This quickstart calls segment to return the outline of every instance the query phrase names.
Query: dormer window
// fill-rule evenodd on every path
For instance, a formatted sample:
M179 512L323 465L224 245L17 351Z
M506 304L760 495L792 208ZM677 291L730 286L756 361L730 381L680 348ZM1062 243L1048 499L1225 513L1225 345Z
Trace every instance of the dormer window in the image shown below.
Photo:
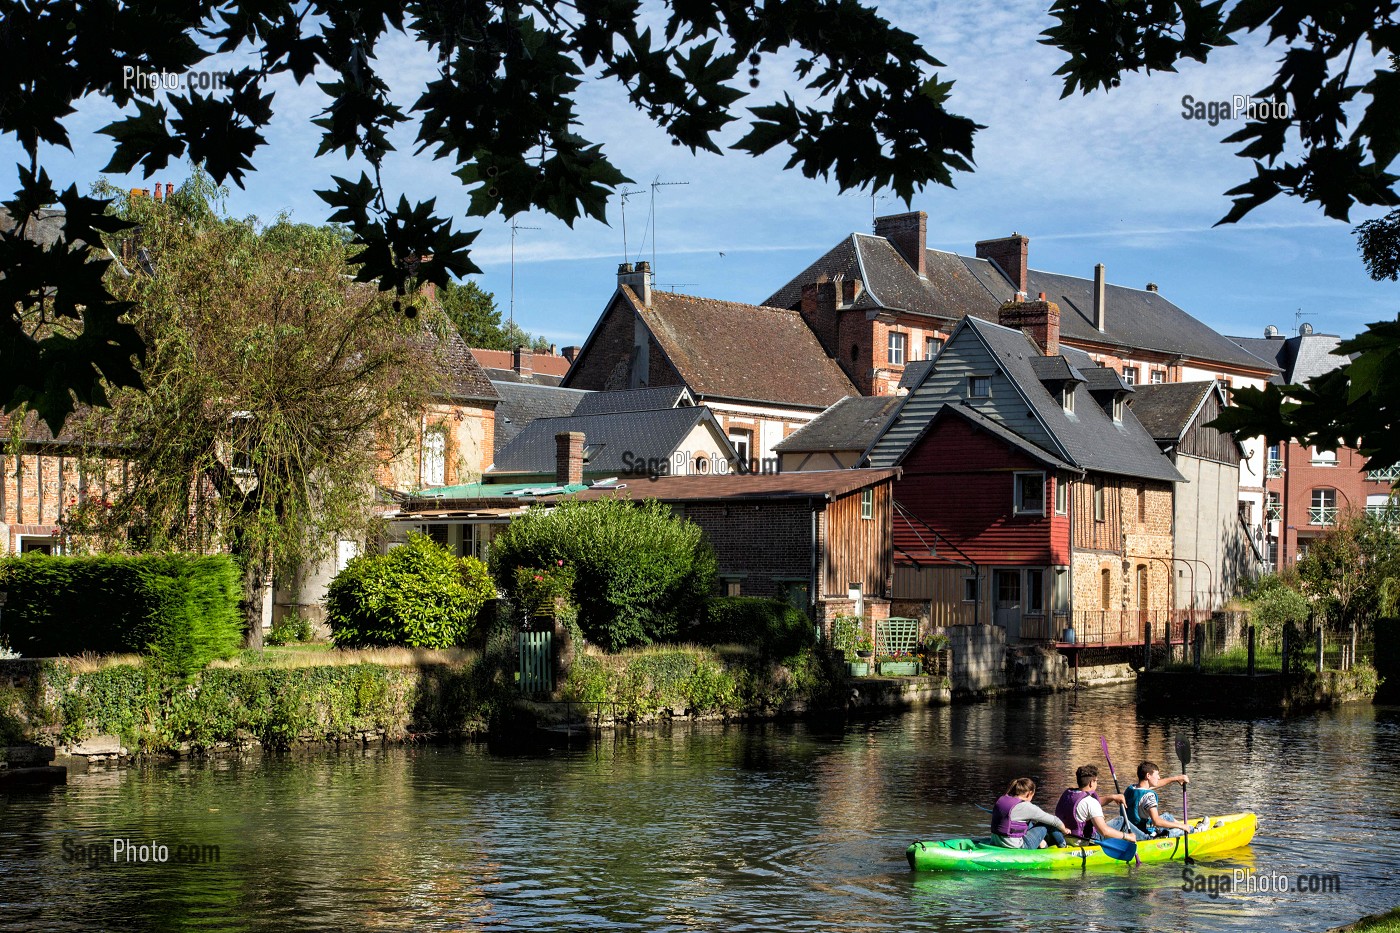
M1075 397L1076 393L1074 384L1066 384L1061 390L1061 402L1063 409L1067 413L1073 413L1075 410Z
M1116 423L1121 423L1123 418L1125 403L1121 396L1115 396L1112 401L1111 410L1112 419Z

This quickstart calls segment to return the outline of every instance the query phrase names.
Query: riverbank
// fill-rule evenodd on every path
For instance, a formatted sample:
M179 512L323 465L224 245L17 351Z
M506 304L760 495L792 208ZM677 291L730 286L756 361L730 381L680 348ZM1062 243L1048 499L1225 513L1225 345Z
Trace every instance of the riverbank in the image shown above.
M1400 908L1396 908L1385 913L1367 916L1353 923L1333 928L1326 933L1400 933Z
M1260 675L1199 673L1188 671L1143 671L1137 679L1137 702L1158 708L1212 712L1228 710L1241 715L1274 715L1300 713L1332 708L1347 702L1372 701L1377 693L1378 677L1376 670L1368 664L1360 663L1347 671L1312 671L1295 674L1266 674Z

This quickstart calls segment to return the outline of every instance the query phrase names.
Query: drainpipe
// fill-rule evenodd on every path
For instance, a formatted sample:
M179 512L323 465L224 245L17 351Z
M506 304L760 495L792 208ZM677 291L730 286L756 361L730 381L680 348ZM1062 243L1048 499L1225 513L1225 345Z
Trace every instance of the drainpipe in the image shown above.
M818 527L817 510L814 503L811 512L811 579L809 591L812 604L822 618L820 624L824 640L826 640L826 621L820 609L821 603L819 587L818 566Z

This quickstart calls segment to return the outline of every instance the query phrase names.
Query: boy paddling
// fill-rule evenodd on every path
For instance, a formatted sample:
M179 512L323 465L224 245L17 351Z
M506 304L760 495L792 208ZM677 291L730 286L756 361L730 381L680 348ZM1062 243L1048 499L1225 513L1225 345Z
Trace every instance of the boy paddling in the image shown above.
M1076 770L1077 789L1066 789L1055 807L1055 815L1066 825L1068 834L1091 844L1096 837L1129 840L1135 837L1129 832L1124 832L1110 826L1105 818L1102 804L1106 802L1124 804L1124 797L1119 794L1107 794L1100 798L1098 791L1098 768L1090 763Z
M1190 779L1184 774L1162 779L1159 766L1155 762L1145 761L1138 766L1138 784L1128 788L1125 794L1124 817L1127 821L1127 826L1139 840L1162 836L1180 836L1190 831L1188 824L1176 820L1168 813L1159 812L1160 803L1157 792L1159 788L1175 783L1185 786Z
M1063 846L1065 825L1059 818L1046 812L1032 803L1036 790L1035 781L1023 776L1013 781L1005 794L996 801L992 810L991 831L999 844L1007 847L1033 849L1045 847L1047 834L1051 836L1057 846Z

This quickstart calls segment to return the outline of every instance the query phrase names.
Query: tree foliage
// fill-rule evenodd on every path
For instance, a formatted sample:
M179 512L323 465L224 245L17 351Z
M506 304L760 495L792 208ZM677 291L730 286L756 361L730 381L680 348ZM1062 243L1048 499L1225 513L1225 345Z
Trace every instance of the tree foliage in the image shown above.
M38 163L40 143L72 148L65 124L85 97L107 97L123 114L101 131L114 140L108 172L154 174L178 158L205 165L215 182L243 185L273 117L276 81L306 82L319 68L326 106L313 121L322 131L319 155L338 151L369 164L357 179L334 176L320 195L353 233L357 279L401 295L477 271L468 254L474 236L438 215L436 199L414 204L385 190L380 180L396 126L416 124L416 154L451 160L475 216L540 209L571 224L580 217L604 218L607 199L627 180L598 145L578 133L577 94L586 78L617 81L632 104L665 131L677 147L720 152L716 135L737 119L738 106L761 85L761 65L781 53L795 53L812 106L786 96L748 107L749 131L729 147L755 154L785 149L789 167L851 187L889 187L907 200L924 183L951 184L953 171L970 170L975 123L946 109L951 86L929 70L941 64L916 41L857 0L670 2L663 13L634 0L466 4L434 0L407 5L376 0L276 4L200 1L152 6L0 0L0 56L19 64L0 80L0 133L16 136L30 160L10 209L22 234L0 236L4 297L22 311L7 315L0 347L0 406L29 401L56 429L71 408L70 388L84 401L100 401L101 378L118 385L136 383L137 331L118 322L122 307L102 286L102 269L87 269L85 243L97 243L103 205L56 191ZM229 75L226 89L207 94L192 88L159 104L142 84L123 81L123 71L186 73L215 53L252 52L256 62ZM376 59L394 33L408 35L435 71L408 114L396 105ZM58 200L70 211L63 236L44 258L22 236L41 205ZM47 329L82 320L76 336Z
M1296 568L1303 591L1338 629L1374 622L1381 609L1388 581L1400 578L1400 531L1394 523L1353 512L1344 515L1338 524L1321 537L1311 542Z
M468 280L461 283L451 282L437 293L443 311L470 347L490 350L509 351L523 345L537 351L547 351L550 345L547 338L530 334L512 321L503 322L493 293L486 291L472 281Z

